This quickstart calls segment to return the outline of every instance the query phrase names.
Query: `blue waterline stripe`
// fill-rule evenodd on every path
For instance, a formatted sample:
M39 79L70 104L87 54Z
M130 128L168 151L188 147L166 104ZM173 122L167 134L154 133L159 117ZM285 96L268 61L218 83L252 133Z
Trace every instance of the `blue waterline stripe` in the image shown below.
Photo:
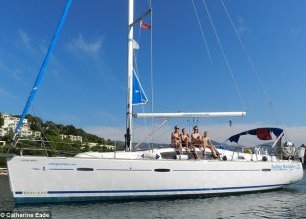
M233 190L238 189L255 188L270 187L285 186L290 184L275 184L273 185L266 185L254 186L234 187L230 187L212 188L208 188L188 189L177 189L157 190L119 190L99 191L49 191L46 193L51 194L82 194L103 193L107 193L105 194L112 193L140 193L159 192L179 192L186 191L184 192L193 191L202 191L213 190L211 191L220 190ZM19 191L18 191L14 193L17 194L23 194L23 192Z
M187 189L175 189L155 190L119 190L91 191L49 191L46 193L51 194L84 194L89 193L87 194L98 193L103 193L107 194L112 193L144 193L163 192L184 192L201 191L205 191L212 190L212 191L219 190L227 190L244 189L255 188L270 187L285 186L290 184L275 184L273 185L266 185L252 186L232 187L211 188L207 188Z
M15 197L14 199L16 204L33 203L41 203L50 202L48 203L61 202L82 201L100 201L105 200L103 201L112 200L127 200L142 199L149 200L147 199L165 198L181 196L183 196L187 197L191 195L193 196L196 195L201 195L199 194L156 194L151 196L147 195L121 195L99 196L94 196L90 195L86 196L67 196L45 197ZM268 190L277 189L273 187L277 186L278 185L272 185L272 188L267 187L266 189ZM250 191L240 191L240 193L243 192L252 192ZM212 195L215 193L209 193L206 195ZM229 191L228 194L235 192L233 191ZM289 185L287 184L278 184L281 185Z
M35 203L43 203L47 202L51 203L62 202L81 201L91 201L110 200L125 200L130 199L135 197L121 196L115 196L110 197L106 196L83 196L79 196L77 197L18 197L14 199L16 204ZM147 197L141 197L144 198L149 198Z

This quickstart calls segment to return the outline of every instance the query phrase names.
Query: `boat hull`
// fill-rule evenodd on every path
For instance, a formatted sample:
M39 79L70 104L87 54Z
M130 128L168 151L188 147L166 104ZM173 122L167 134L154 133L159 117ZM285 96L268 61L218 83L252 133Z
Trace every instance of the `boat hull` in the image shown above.
M108 159L43 157L21 156L15 156L7 160L11 189L16 203L51 202L128 199L189 196L194 195L236 193L275 189L283 187L300 180L303 176L303 170L300 162L291 161L259 162L249 161L185 160L150 160Z

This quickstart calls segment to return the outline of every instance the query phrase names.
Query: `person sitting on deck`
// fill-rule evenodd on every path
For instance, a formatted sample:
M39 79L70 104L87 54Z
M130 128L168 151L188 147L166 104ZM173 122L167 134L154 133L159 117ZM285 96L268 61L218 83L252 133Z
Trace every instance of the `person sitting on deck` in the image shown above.
M179 153L182 154L182 146L180 142L180 134L179 130L180 128L176 125L174 129L174 132L171 133L171 147L172 147L178 150Z
M183 127L182 132L180 135L182 146L184 148L186 148L186 152L187 150L188 152L190 147L192 151L192 153L195 159L198 159L198 157L196 153L195 146L191 145L189 136L186 132L186 129L184 128Z
M216 148L215 147L210 140L210 138L208 136L208 131L205 131L203 136L204 146L205 148L209 148L211 150L212 156L212 157L216 159L217 158L221 155L220 154Z
M195 151L196 151L196 147L197 147L201 150L202 147L203 154L204 156L205 151L204 142L201 135L200 135L198 130L198 126L194 126L192 135L191 136L191 142L192 148L193 146Z
M190 145L189 136L186 132L185 128L183 128L182 131L181 135L180 133L180 137L181 143L183 148L187 148L185 149L188 150L188 148Z

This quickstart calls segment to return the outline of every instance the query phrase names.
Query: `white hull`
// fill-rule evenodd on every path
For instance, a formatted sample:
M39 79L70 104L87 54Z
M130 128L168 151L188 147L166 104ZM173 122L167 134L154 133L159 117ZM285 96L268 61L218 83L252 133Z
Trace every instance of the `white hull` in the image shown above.
M288 161L230 161L208 160L157 160L135 159L107 159L85 158L63 158L20 156L15 156L7 161L11 188L16 203L39 202L78 201L120 199L148 198L171 196L214 194L266 190L279 188L298 181L303 178L303 170L300 162Z

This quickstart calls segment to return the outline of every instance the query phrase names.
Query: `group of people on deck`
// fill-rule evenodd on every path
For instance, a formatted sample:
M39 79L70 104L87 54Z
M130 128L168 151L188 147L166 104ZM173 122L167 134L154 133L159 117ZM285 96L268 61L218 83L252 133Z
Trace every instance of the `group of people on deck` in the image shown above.
M198 128L198 126L194 126L193 128L193 132L191 135L191 139L185 129L185 128L182 129L182 133L180 133L180 128L176 125L174 128L174 130L171 135L171 147L172 147L178 150L181 155L182 153L183 148L185 148L187 152L188 151L192 151L195 157L195 159L198 159L198 156L196 152L196 148L199 148L204 153L206 148L210 149L213 158L217 159L220 155L220 154L211 142L208 136L208 131L205 131L203 136L200 135Z

